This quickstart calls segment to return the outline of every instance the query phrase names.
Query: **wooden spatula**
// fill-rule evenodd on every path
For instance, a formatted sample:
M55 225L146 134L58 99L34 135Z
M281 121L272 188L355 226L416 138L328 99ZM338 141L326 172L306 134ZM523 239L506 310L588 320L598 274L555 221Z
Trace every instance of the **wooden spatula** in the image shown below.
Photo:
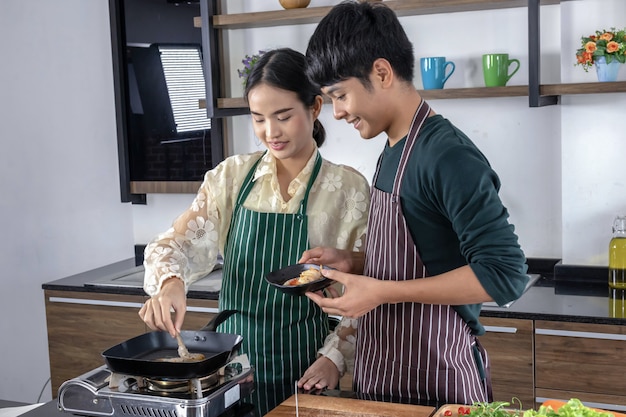
M178 347L178 353L181 359L188 361L201 361L206 357L200 353L190 353L184 343L180 335L177 331L176 336Z

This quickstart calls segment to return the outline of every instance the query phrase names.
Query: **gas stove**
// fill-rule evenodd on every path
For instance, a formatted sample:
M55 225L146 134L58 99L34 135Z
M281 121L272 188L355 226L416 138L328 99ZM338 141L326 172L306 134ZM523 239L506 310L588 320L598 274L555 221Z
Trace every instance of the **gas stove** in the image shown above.
M235 366L226 366L214 374L189 380L159 379L116 374L112 372L104 365L63 383L59 389L57 402L59 410L76 415L102 417L100 416L210 417L236 416L247 415L254 416L254 412L232 412L242 407L241 399L254 391L254 368L243 369Z

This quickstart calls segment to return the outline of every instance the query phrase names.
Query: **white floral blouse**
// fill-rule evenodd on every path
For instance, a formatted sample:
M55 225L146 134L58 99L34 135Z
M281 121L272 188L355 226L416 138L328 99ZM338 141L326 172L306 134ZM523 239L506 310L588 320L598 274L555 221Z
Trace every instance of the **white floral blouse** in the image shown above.
M171 228L158 236L146 246L144 257L145 276L144 289L148 295L152 296L159 292L162 283L171 276L183 279L186 291L190 284L212 271L217 261L218 253L223 254L232 214L243 180L263 152L231 156L205 174L204 180L191 206L174 221ZM323 160L321 169L309 195L307 210L310 247L327 246L358 251L364 250L364 242L370 198L368 181L353 168ZM247 209L258 211L285 213L294 213L298 211L315 162L315 152L301 173L290 183L288 190L291 199L285 202L281 195L275 169L275 158L268 151L257 166L254 176L255 184L244 204ZM336 363L342 372L345 368L344 359L336 355L339 341L331 334L322 352Z

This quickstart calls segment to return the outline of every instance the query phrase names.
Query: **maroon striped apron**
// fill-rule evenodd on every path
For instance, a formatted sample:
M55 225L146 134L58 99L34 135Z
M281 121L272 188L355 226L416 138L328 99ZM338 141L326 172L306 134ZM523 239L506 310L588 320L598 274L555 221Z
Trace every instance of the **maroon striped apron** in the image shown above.
M369 398L409 401L432 401L448 403L469 404L491 400L489 378L481 378L482 369L488 370L487 354L479 345L469 326L451 306L413 303L382 304L364 316L359 321L354 378L355 389L359 394ZM406 165L421 128L430 111L429 105L422 100L413 120L401 158L391 194L378 190L375 186L380 167L379 159L372 188L366 251L365 275L383 280L404 280L428 276L404 219L400 201L400 189Z

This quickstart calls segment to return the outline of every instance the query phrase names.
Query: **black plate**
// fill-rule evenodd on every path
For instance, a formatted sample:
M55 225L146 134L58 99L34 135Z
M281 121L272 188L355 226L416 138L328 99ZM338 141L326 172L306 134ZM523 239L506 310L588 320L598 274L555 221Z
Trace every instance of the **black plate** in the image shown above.
M312 267L318 269L320 268L320 265L306 263L308 264L299 264L291 265L286 267L269 273L266 278L269 284L284 292L285 293L293 295L304 295L305 292L314 292L325 288L332 284L333 281L325 277L319 280L302 285L294 286L282 285L288 280L299 277L302 272ZM334 269L334 268L323 266L324 269Z

